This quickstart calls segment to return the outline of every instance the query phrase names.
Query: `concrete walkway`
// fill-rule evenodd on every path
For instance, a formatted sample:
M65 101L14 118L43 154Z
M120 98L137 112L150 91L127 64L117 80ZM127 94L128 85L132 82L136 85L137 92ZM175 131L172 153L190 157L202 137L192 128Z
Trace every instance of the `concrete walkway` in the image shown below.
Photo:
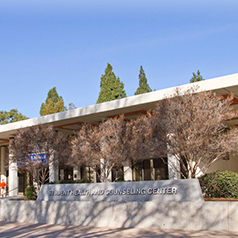
M57 225L43 224L32 224L20 223L0 222L0 237L3 238L14 237L18 238L35 237L52 237L56 238L61 237L80 237L84 238L101 237L117 237L124 238L131 237L135 238L140 237L154 237L169 238L182 237L189 238L189 237L196 238L194 237L217 238L225 237L234 238L238 238L238 232L214 231L185 231L181 230L177 231L169 230L147 229L140 229L130 228L126 229L120 228L100 228L90 227L68 226Z

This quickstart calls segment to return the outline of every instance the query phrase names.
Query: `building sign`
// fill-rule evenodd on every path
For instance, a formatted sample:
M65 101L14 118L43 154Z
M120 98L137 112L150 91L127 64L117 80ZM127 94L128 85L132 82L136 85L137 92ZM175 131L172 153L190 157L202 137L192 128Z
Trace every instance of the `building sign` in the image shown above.
M150 188L146 189L147 188L142 188L136 187L138 188L131 188L111 189L89 190L89 189L74 190L68 189L70 190L63 190L57 191L53 190L49 190L48 193L49 196L100 196L104 195L108 196L133 195L147 195L145 194L154 195L161 195L177 193L177 188L175 187L154 188Z
M77 184L70 184L42 185L37 200L40 201L106 201L117 201L121 202L130 201L149 201L153 200L166 201L199 201L203 200L203 199L199 183L197 179L191 179L187 180L167 180L151 181L129 182L103 183Z

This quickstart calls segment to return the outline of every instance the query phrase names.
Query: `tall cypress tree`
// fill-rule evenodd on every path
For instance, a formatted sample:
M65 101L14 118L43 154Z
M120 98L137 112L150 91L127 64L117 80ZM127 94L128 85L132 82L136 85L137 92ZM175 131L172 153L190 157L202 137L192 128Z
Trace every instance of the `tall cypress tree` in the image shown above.
M147 84L147 79L145 75L145 73L142 66L140 66L139 81L139 86L134 94L135 95L137 95L145 93L150 92L152 91L148 83Z
M49 90L47 97L44 104L43 102L40 109L40 115L42 116L59 112L65 111L66 109L64 105L64 102L62 96L59 96L57 92L56 87L53 87L53 88Z
M105 74L101 76L100 88L101 88L97 102L97 104L100 103L118 99L125 98L126 97L126 93L124 89L124 84L120 80L118 76L117 79L115 75L112 71L112 67L108 62L107 67L105 70Z

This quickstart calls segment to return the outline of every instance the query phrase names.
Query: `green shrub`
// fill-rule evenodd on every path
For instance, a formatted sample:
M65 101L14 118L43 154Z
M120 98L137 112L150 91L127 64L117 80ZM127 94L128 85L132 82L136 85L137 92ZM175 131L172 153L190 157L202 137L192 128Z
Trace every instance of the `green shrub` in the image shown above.
M83 179L79 180L59 180L54 183L51 184L62 184L77 183L90 183L90 181L86 179Z
M74 183L74 181L72 180L60 180L56 181L50 184L65 184Z
M25 192L24 196L28 199L36 199L37 198L37 194L35 190L35 188L32 184L31 186L27 186L26 190L25 188Z
M230 171L227 170L223 171L218 171L206 174L199 178L200 185L205 198L238 198L238 173L237 173Z
M75 183L92 183L88 180L86 179L83 179L79 180L75 180Z

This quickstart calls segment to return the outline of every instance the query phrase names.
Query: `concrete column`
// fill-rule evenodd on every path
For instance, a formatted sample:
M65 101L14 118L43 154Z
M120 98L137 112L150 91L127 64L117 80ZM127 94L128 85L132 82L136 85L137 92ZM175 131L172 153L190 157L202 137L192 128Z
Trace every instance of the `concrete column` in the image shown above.
M181 178L180 169L180 163L178 159L177 159L175 155L171 155L170 151L170 147L171 146L167 145L167 153L168 169L168 175L169 179L179 179ZM170 133L166 136L171 137L174 135L171 133Z
M30 175L27 171L26 173L26 185L29 186L30 184Z
M141 177L142 181L145 181L145 170L146 169L142 168L142 179Z
M13 162L12 158L11 147L11 143L13 140L13 138L10 138L9 151L9 179L8 183L9 189L9 196L17 196L18 194L18 180L17 163L15 162Z
M133 174L133 181L136 181L136 170L134 166L132 170Z
M104 179L105 173L104 169L105 169L104 163L104 159L100 159L100 166L101 178L101 182L105 182Z
M93 171L93 180L95 184L97 181L97 175L96 171Z
M101 164L101 169L100 167L101 171L101 182L111 182L112 180L112 171L110 172L107 178L102 178L104 177L103 174L106 176L108 173L107 167L104 162L106 160L102 159L100 160ZM106 181L103 180L105 179Z
M150 159L150 166L151 176L151 180L155 180L155 171L154 166L153 159Z
M38 192L40 188L39 177L39 172L37 168L35 171L34 169L33 176L33 186L36 188L37 192Z
M54 157L54 151L52 150L50 154L49 163L49 182L51 183L55 182L59 180L59 171L58 164Z
M169 179L179 179L181 178L180 171L180 163L176 157L171 155L168 155L168 171Z
M80 166L75 166L77 167L73 167L73 180L78 180L82 179L81 168Z
M64 180L64 169L61 169L60 172L60 180Z
M133 174L131 162L132 161L128 160L124 162L123 170L124 172L124 181L132 181L133 179Z
M87 180L91 181L91 171L90 167L85 167L85 171L86 179L89 179Z
M7 184L6 170L5 167L6 153L7 147L3 146L2 148L1 146L1 164L0 162L1 170L1 176L0 180L1 182L3 178Z

